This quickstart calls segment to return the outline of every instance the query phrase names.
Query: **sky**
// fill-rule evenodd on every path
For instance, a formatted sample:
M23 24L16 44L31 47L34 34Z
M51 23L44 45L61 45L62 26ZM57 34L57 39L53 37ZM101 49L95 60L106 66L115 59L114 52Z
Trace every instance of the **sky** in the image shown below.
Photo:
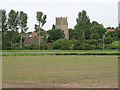
M41 11L45 14L47 15L47 21L45 25L43 27L44 30L48 30L51 29L53 24L55 24L55 18L58 17L67 17L68 21L68 28L74 28L74 27L76 24L76 18L78 17L78 13L82 11L82 10L86 10L87 14L89 17L92 23L93 20L94 21L100 22L99 23L104 25L104 27L110 27L108 26L116 27L118 24L118 1L120 0L2 0L0 4L0 9L5 9L8 14L11 9L18 11L24 11L28 16L28 28L29 26L28 32L30 31L34 31L34 25L38 23L36 19L36 13L37 11Z

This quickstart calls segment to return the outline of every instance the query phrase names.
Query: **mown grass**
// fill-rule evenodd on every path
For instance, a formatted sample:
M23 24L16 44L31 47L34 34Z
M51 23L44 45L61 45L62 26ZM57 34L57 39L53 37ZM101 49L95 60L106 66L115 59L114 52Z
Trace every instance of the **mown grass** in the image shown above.
M2 56L35 56L48 55L120 55L119 53L3 53Z
M48 55L120 55L120 53L118 53L118 50L104 50L106 51L100 50L3 50L2 55L3 56L33 56Z
M2 50L2 52L118 52L118 50L117 49L113 50L115 49L111 50Z
M106 87L108 88L113 87L117 87L118 77L118 60L117 56L16 56L9 56L7 57L3 57L2 64L3 74L2 72L3 84L3 88L16 88L14 87L21 88L19 87L26 88L30 87L35 88L50 88L48 87L57 88L62 87L62 88L66 87L70 88L74 87L75 88L79 88L84 87L82 88L97 87Z

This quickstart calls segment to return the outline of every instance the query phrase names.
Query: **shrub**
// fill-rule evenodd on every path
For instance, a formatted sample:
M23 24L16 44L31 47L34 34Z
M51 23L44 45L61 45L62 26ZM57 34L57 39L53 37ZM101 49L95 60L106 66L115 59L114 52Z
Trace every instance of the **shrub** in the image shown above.
M66 50L70 50L71 49L71 45L69 40L63 39L58 39L58 40L52 43L51 45L52 49L57 49Z
M80 42L81 41L75 40L77 39L73 39L69 42L71 42L71 49L76 50L82 50L82 46Z
M48 50L48 43L44 41L41 43L41 49L44 50Z
M109 44L112 43L113 40L112 39L110 35L109 34L106 38L105 36L105 44Z
M113 43L109 44L106 45L106 49L118 49L118 41L114 41Z

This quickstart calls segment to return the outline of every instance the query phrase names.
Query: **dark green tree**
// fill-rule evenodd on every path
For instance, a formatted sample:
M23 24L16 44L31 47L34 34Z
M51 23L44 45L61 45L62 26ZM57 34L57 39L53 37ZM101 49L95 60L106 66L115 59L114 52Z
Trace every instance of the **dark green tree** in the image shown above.
M70 40L74 38L75 38L75 29L70 29L72 28L68 29L69 31L69 38Z
M65 34L64 36L64 31L63 31L59 29L53 29L48 31L47 30L48 36L48 42L52 43L58 39L60 39L64 38Z
M91 32L91 39L98 39L98 38L102 38L103 34L105 34L106 30L103 26L103 25L96 22L96 24L92 25L90 33ZM94 35L96 35L94 36ZM94 21L95 22L95 21ZM92 22L93 23L93 22ZM96 36L96 37L95 37Z
M52 29L55 29L55 25L53 23Z
M6 11L4 10L0 10L2 17L1 15L2 19L2 23L1 21L2 25L2 28L1 26L2 30L2 47L4 50L5 47L5 43L6 45L5 38L6 40L5 35L6 35L8 30L7 27L7 18Z
M86 36L85 32L88 30L90 30L90 20L88 16L87 15L86 11L84 9L83 11L78 13L78 18L76 19L77 23L76 27L75 25L76 34L76 38L81 41L83 45L81 46L83 46L82 49L85 49L85 34Z
M99 23L95 21L92 21L91 26L92 27L98 25L99 25Z
M4 37L8 30L7 27L7 18L6 11L4 10L0 10L1 13L2 11L2 37L4 42Z
M2 49L4 50L8 50L6 49L11 50L11 45L12 47L11 43L12 45L12 38L9 37L12 37L12 31L7 31L7 32L4 37L5 39L4 38L4 43L2 43Z
M109 44L113 42L113 40L109 34L106 38L105 36L105 44Z
M17 12L13 10L11 10L8 15L8 24L9 28L12 32L13 36L12 34L12 42L11 46L12 44L12 48L13 50L13 45L15 42L15 33L14 32L18 30L18 12Z
M104 46L104 39L106 35L106 30L103 25L98 23L99 22L93 21L91 25L91 39L97 39L95 40L100 39L102 39L103 41L102 40L103 47L103 51L104 49L105 44ZM100 42L99 45L101 45Z
M38 25L36 23L34 26L35 31L38 32L39 30Z

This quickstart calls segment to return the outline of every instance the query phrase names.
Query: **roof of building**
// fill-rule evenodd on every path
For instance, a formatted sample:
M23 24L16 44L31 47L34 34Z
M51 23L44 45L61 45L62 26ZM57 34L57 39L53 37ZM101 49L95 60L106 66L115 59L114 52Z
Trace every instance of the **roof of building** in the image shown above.
M38 35L34 30L33 33L30 34L30 36L35 37L33 36L38 36Z
M25 45L29 45L33 44L34 39L35 41L35 42L39 44L39 36L35 37L31 37L27 36L26 35L24 43ZM42 41L44 37L45 36L40 36L40 41Z
M115 29L105 29L108 31L115 31Z

